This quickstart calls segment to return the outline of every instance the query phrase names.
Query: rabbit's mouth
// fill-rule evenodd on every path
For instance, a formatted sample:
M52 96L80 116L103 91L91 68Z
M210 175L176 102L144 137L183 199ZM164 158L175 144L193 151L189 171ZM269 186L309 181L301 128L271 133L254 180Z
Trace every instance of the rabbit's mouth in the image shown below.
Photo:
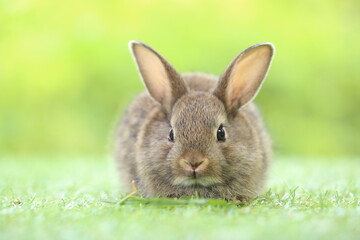
M196 175L192 177L187 177L183 176L179 177L179 176L174 179L173 185L179 185L187 187L192 186L202 186L206 187L214 185L221 183L221 180L215 177L196 177Z

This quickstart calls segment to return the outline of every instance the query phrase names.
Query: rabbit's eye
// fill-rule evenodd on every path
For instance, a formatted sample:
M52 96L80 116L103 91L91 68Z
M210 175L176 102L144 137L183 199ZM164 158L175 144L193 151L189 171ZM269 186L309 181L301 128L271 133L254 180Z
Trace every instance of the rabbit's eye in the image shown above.
M222 124L221 124L217 131L217 140L220 141L225 141L226 137L225 139L225 131Z
M174 141L174 132L172 128L171 128L169 132L168 140L170 141Z

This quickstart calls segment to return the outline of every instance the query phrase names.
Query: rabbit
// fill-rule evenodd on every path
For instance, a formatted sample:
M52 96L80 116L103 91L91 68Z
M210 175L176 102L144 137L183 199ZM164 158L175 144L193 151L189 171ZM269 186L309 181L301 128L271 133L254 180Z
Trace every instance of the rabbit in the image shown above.
M249 201L261 194L272 155L272 142L257 108L252 101L257 94L268 72L274 52L274 46L270 43L261 43L247 48L234 59L220 77L202 73L179 74L170 63L156 51L142 42L130 41L129 46L141 78L147 90L137 96L124 113L117 130L115 138L115 156L124 186L130 186L133 181L142 196L146 198L197 196L203 198L220 198L228 200Z

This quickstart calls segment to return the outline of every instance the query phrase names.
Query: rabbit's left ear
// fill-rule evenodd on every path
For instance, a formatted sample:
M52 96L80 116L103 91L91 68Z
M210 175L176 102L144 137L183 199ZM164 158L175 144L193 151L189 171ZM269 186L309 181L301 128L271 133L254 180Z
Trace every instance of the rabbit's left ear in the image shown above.
M254 98L259 90L268 71L274 51L274 46L270 43L262 43L250 47L238 55L229 66L221 77L217 86L213 93L223 102L229 114L232 115L236 114L239 108L245 105Z
M144 83L150 94L154 99L160 103L167 114L171 114L171 111L174 104L179 98L187 92L187 88L180 74L178 74L168 61L163 58L160 54L150 47L140 42L134 41L130 41L129 44L130 49L132 52L139 72Z

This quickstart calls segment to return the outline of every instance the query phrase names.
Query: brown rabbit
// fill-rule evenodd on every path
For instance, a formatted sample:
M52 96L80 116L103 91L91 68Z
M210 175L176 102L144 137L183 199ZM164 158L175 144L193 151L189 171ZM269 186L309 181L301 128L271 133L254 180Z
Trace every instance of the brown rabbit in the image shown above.
M270 66L274 50L272 43L261 43L248 48L238 55L220 77L199 73L181 75L157 52L141 42L131 41L129 45L132 52L141 77L148 91L140 94L127 109L119 126L116 138L116 158L125 186L130 186L133 179L143 197L177 197L196 194L200 197L249 200L260 193L265 179L271 155L271 142L255 104L251 102L259 90Z

